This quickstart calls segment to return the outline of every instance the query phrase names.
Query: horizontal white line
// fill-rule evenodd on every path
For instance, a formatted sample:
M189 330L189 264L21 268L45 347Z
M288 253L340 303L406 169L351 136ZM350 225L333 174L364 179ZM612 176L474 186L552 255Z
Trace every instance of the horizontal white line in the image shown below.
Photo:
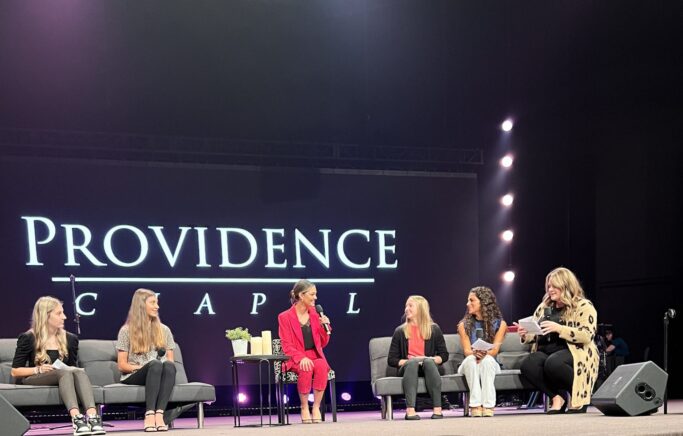
M76 277L74 281L84 283L216 283L229 284L233 283L237 284L248 283L275 284L281 283L294 284L300 279L296 278L192 278L146 277ZM375 278L310 278L309 280L314 283L375 283ZM52 277L52 282L70 282L70 277Z

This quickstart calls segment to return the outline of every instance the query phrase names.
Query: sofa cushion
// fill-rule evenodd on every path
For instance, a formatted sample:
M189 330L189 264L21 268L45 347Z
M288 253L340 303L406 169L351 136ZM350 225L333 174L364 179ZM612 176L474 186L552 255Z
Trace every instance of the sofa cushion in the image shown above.
M16 407L29 406L55 406L64 404L61 399L59 394L59 390L57 386L36 386L9 384L3 384L0 384L0 394L12 404ZM103 404L103 388L94 385L93 390L94 401L98 404Z
M194 382L175 385L170 398L170 402L187 403L193 403L207 401L215 401L215 388L210 384ZM104 396L105 404L122 404L145 403L145 387L141 386L118 383L104 386Z
M11 368L16 348L17 338L2 338L0 341L0 383L9 384L15 383L15 380L11 376Z

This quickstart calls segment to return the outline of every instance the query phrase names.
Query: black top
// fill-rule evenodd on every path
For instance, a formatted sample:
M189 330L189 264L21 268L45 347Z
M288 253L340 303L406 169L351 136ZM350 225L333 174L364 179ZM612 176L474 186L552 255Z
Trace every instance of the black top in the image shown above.
M12 368L31 367L35 367L35 337L33 333L29 331L21 334L18 338L15 353L12 364ZM67 341L67 355L62 360L66 365L73 366L77 366L78 358L78 345L79 341L77 336L66 331ZM48 350L49 357L54 360L54 354L59 358L58 352L52 353Z
M305 324L301 324L302 333L304 341L304 349L307 350L315 349L315 345L312 332L311 325L310 326L310 320Z
M432 334L430 339L425 341L425 356L429 357L440 356L442 360L442 364L437 367L442 375L444 371L442 366L449 358L449 354L447 350L445 340L443 334L438 325L432 323ZM405 336L401 325L395 329L392 339L387 359L388 365L394 368L398 368L400 360L407 359L408 351L408 340Z
M540 335L537 340L538 346L537 350L549 355L561 350L568 348L566 340L559 337L559 333L554 332L546 335ZM561 317L564 309L559 309L554 306L550 306L551 312L549 316L544 316L541 321L549 320L563 325L565 324Z

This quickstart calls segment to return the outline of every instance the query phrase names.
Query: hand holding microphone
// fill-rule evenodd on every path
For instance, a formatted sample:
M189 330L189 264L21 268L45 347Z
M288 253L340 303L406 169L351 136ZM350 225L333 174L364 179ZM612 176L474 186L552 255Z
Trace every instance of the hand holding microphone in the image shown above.
M540 325L544 335L555 332L559 333L561 325L557 323L549 320L552 314L552 310L551 307L544 307L544 315L541 322L538 324Z
M331 334L330 321L324 314L324 313L323 309L321 305L316 305L315 307L317 312L320 317L321 324L328 335L330 335Z

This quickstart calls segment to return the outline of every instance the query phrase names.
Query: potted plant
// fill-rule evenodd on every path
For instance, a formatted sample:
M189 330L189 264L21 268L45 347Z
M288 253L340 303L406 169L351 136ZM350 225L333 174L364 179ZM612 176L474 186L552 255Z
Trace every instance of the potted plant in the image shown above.
M248 341L252 338L247 328L238 327L234 329L230 329L226 330L226 338L231 340L233 349L234 356L246 355L247 351Z

